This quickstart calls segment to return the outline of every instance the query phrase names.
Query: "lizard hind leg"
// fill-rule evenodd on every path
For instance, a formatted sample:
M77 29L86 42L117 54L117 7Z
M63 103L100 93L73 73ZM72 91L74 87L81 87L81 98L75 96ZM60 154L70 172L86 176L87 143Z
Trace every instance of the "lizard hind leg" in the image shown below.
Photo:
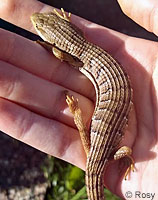
M78 99L76 99L72 96L66 95L66 101L69 107L71 113L73 114L74 118L75 125L76 125L79 131L82 143L85 151L87 155L87 157L90 149L90 143L89 134L87 129L83 121L82 113L80 108L79 107L78 103Z
M132 170L134 173L135 169L135 164L134 160L131 155L132 153L132 149L126 146L124 146L119 149L118 150L115 154L114 156L114 160L116 160L120 159L124 157L127 157L128 161L128 167L124 175L124 179L127 180L127 177L130 173Z

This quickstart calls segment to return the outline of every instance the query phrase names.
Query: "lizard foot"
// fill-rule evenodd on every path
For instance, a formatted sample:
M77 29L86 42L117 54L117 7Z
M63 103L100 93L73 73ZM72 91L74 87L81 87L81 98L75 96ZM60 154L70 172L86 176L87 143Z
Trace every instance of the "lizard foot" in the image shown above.
M126 180L127 180L127 176L129 176L132 170L134 173L135 169L135 164L134 160L131 155L132 153L132 149L126 146L121 147L117 152L116 152L114 156L114 160L117 160L121 158L126 157L128 158L128 167L125 173L124 178Z
M60 18L65 20L69 22L70 22L71 13L70 12L67 16L63 8L61 8L61 12L63 13L59 13L56 9L53 10L56 15L60 17Z
M69 107L71 113L74 114L75 114L75 113L79 108L78 103L78 99L76 99L72 96L66 95L66 101Z

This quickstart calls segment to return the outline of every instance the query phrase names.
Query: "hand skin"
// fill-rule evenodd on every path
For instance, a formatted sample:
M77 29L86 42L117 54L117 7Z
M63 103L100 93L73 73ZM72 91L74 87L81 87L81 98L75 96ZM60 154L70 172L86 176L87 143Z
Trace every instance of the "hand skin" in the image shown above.
M90 81L83 75L65 63L62 63L47 52L39 45L29 40L1 29L0 30L0 130L11 136L44 152L67 161L85 170L86 157L80 139L78 132L73 122L73 118L66 104L63 91L67 90L78 99L86 124L90 123L91 117L94 109L95 91ZM106 50L116 59L120 62L127 72L130 78L133 90L133 107L123 143L133 148L133 156L135 161L136 172L131 173L129 181L123 180L123 176L119 172L119 162L113 162L109 164L105 173L105 185L113 192L124 199L127 191L135 192L135 191L155 193L157 191L158 177L158 134L158 50L158 46L156 42L131 37L97 25L73 15L71 21L82 29L86 38ZM35 12L46 12L52 10L52 7L43 4L35 0L21 1L23 0L1 0L0 5L0 17L23 28L35 32L30 21L31 14ZM153 11L155 0L146 0L146 8L143 1L129 0L119 1L122 10L126 13L138 23L158 35L158 27L154 26L154 21L157 13ZM144 14L148 23L144 24Z

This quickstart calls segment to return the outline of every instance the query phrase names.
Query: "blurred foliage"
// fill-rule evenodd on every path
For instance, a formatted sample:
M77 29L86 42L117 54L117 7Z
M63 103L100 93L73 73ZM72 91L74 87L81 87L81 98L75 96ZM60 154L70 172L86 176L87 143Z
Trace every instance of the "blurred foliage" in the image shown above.
M44 174L48 181L49 185L45 198L45 200L85 200L87 199L87 195L86 193L84 172L80 169L74 166L56 158L48 156L47 160L42 168L44 172ZM121 199L113 195L110 191L106 190L105 191L106 199L111 200L119 200Z

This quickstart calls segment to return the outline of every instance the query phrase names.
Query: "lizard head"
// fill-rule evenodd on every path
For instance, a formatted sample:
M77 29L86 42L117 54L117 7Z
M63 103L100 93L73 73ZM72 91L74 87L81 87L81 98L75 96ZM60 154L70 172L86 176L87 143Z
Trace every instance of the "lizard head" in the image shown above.
M77 53L78 47L77 43L78 44L82 45L83 42L85 42L85 40L83 37L79 28L74 25L67 20L64 19L59 16L54 12L49 12L47 13L35 13L31 16L31 20L34 27L37 32L42 39L47 42L55 46L64 51L68 51L67 50L73 54L73 51Z
M31 21L35 29L40 37L45 41L49 42L50 44L54 44L55 42L56 35L55 34L57 27L57 25L59 29L59 26L57 22L57 16L52 12L48 13L36 13L32 14L31 19Z

